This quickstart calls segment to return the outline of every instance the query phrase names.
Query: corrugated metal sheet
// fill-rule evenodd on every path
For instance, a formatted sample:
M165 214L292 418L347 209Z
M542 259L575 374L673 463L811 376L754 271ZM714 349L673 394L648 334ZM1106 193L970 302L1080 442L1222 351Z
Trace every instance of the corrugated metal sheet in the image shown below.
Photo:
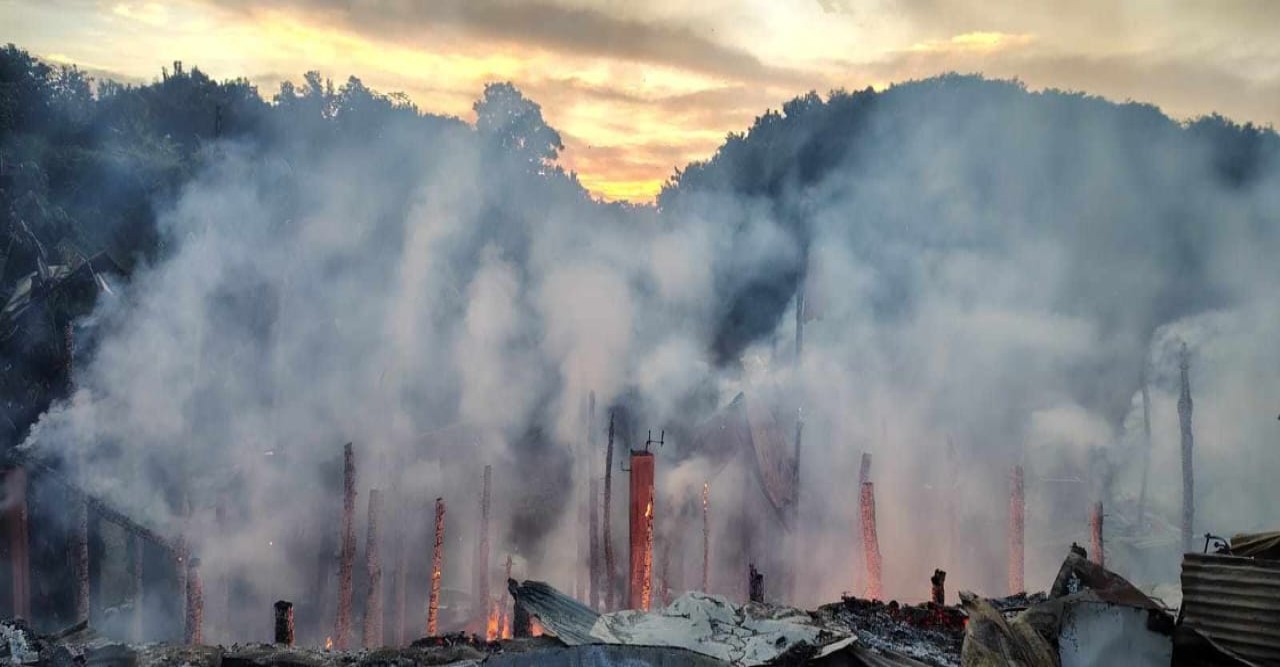
M518 602L531 614L537 617L542 625L567 645L573 646L599 642L590 633L600 614L543 582L535 581L525 581L521 585L509 579L508 588Z
M1198 630L1224 648L1261 665L1280 665L1280 561L1202 554L1188 554L1184 557L1182 572L1183 606L1182 611L1183 623Z

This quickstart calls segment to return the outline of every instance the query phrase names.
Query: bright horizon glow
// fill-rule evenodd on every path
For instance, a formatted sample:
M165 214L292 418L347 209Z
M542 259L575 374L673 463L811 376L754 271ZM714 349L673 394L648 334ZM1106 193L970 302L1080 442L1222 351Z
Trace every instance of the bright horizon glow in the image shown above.
M959 0L943 14L913 0L887 0L864 7L845 0L716 1L700 8L665 0L644 9L584 0L542 0L538 5L512 0L440 0L420 7L372 0L356 11L335 0L286 0L264 10L242 1L105 2L94 0L52 0L41 3L0 0L0 18L11 31L5 39L51 62L78 65L97 77L137 83L157 79L161 69L177 59L218 79L247 77L269 101L283 79L297 81L312 68L339 83L354 74L379 92L404 92L425 112L473 119L471 105L488 81L511 81L544 109L544 118L561 132L567 146L559 161L595 196L608 200L650 202L677 167L710 157L727 133L745 130L755 117L808 90L857 89L954 71L1021 80L1032 88L1060 88L1154 103L1174 117L1187 118L1217 112L1243 123L1275 124L1280 113L1280 13L1263 2L1228 2L1224 8L1189 8L1175 14L1135 1L1107 13L1105 4L1038 2L1009 9L974 0ZM545 26L523 22L521 11L549 12ZM580 22L584 29L556 31L564 23Z

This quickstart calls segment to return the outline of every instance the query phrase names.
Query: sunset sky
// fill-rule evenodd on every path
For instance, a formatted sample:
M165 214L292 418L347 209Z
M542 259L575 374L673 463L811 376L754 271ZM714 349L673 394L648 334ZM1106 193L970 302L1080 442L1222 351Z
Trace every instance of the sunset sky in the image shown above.
M1180 119L1215 112L1240 120L1272 125L1280 121L1280 3L1269 0L1103 0L995 2L980 0L653 0L649 2L566 0L336 0L123 2L88 0L0 1L0 42L12 42L50 61L75 63L97 75L140 83L158 77L160 68L178 59L219 79L248 76L269 99L283 79L299 81L304 70L317 69L339 83L354 74L376 90L405 92L425 111L472 119L471 104L488 80L510 80L543 106L545 119L562 132L566 146L562 160L596 196L649 202L675 167L709 156L727 132L744 130L759 113L807 90L857 89L953 71L1021 79L1034 89L1053 87L1153 103Z

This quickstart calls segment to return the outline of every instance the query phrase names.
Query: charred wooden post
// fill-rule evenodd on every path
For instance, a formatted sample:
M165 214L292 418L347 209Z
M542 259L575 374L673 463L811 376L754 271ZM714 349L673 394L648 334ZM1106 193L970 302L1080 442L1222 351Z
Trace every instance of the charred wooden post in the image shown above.
M505 639L511 637L511 628L513 609L504 600L500 609L499 628L499 637ZM512 567L512 555L508 553L505 560L504 573L504 581L511 581Z
M935 605L944 606L946 597L945 592L945 584L946 572L936 568L930 580L931 586L931 600Z
M870 476L872 461L872 455L868 452L864 452L861 456L859 478L859 483L860 485L871 481Z
M187 559L186 568L186 608L184 632L184 642L189 645L197 645L202 643L203 603L203 589L199 570L200 562L199 558L192 557Z
M1091 560L1100 566L1105 568L1105 555L1103 537L1103 503L1097 502L1092 505L1090 516L1091 550L1093 555Z
M668 535L663 541L660 567L661 568L659 597L664 607L671 604L671 596L672 588L670 576L670 549L671 541Z
M428 614L426 632L428 636L436 636L438 629L438 613L444 551L445 515L446 507L442 497L435 500L435 523L431 577L428 607Z
M600 494L599 483L594 474L589 481L589 529L590 533L589 546L589 587L588 606L599 609L603 601L603 593L601 588L602 574L602 558L600 538L599 511L598 501Z
M1181 386L1178 409L1181 437L1182 471L1183 477L1182 540L1184 553L1192 550L1192 543L1195 506L1194 508L1194 497L1193 446L1192 419L1193 405L1191 394L1189 375L1189 354L1186 344L1182 344L1180 358L1180 381Z
M1025 591L1024 576L1024 543L1025 511L1024 478L1022 465L1014 466L1012 474L1009 513L1008 578L1009 594L1014 595Z
M514 601L513 622L513 636L517 638L527 638L533 636L532 619L527 610L517 596Z
M215 609L218 619L215 625L222 638L230 643L234 635L231 630L231 582L232 574L230 568L225 568L219 578L216 592L217 598ZM215 507L215 524L221 539L229 539L231 534L230 527L228 523L225 499L220 499Z
M30 621L31 617L30 542L27 497L27 476L25 468L18 466L7 471L5 475L8 510L7 525L12 578L12 607L14 617Z
M71 491L71 507L72 539L71 543L77 622L88 622L90 611L90 572L89 549L89 514L88 505L81 494Z
M492 469L490 465L484 466L481 502L481 514L480 531L475 569L475 608L473 612L474 619L478 627L482 627L487 623L490 603L489 560L490 552L489 533Z
M709 558L710 548L709 497L709 481L704 481L704 485L702 493L702 558L701 581L701 589L704 593L709 592Z
M339 585L338 602L333 639L335 648L340 651L348 649L350 642L352 610L354 560L356 551L355 521L354 517L356 497L356 470L352 443L347 443L344 448L343 501L341 524L341 540L339 560Z
M587 444L588 503L589 517L589 592L587 603L592 608L599 609L603 600L601 589L601 555L599 512L599 482L595 472L596 454L594 442L595 414L595 394L593 390L589 395L588 411Z
M750 563L749 568L748 589L750 602L760 603L764 603L764 593L763 574L756 569L754 563Z
M655 463L653 454L646 451L632 451L630 458L630 508L629 539L630 549L629 608L648 611L651 591L654 498L654 479Z
M1137 529L1142 530L1146 523L1145 518L1152 441L1151 436L1151 423L1149 385L1147 378L1147 368L1144 363L1141 381L1142 385L1141 390L1143 410L1143 462L1137 511Z
M274 603L274 643L290 647L294 645L295 638L294 617L293 603L283 600Z
M403 506L395 513L398 518L396 523L397 533L394 550L395 566L392 583L393 625L393 633L395 646L401 647L405 645L405 620L407 608L407 540L405 536L405 519ZM400 497L393 492L393 497L400 503Z
M874 493L874 484L869 481L861 483L861 511L863 543L867 578L866 595L867 599L881 600L883 595L882 584L882 568L881 555L878 544L878 539Z
M131 635L134 642L143 642L144 618L143 604L144 596L143 561L145 545L144 539L139 535L135 534L131 536L132 552L130 568L130 573L132 581L132 601L133 607Z
M366 648L374 648L383 645L383 626L382 571L379 546L379 520L382 496L380 490L372 489L369 496L366 544L366 568L369 586L366 598L363 632L363 643Z
M617 587L615 578L617 574L611 529L612 519L612 481L614 446L614 414L610 410L610 417L607 440L605 474L604 478L603 519L602 537L605 563L604 564L603 583L605 595L604 610L609 611L616 609L616 595Z

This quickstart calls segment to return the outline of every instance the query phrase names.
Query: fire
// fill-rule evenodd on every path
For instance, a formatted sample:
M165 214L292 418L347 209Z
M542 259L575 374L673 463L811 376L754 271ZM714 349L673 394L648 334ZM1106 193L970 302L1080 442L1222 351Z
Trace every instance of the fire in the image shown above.
M499 633L501 639L510 639L513 637L513 633L511 625L511 614L504 611L501 615L500 631Z
M490 600L489 603L489 611L486 628L486 641L495 641L499 636L499 612L497 604Z
M643 555L642 592L639 606L642 611L648 611L650 607L652 580L653 534L653 502L651 499L646 506L645 515L645 549Z
M535 616L530 617L531 631L531 636L536 637L542 636L545 633L539 619Z
M333 647L333 640L331 636L327 636L325 640L325 647L324 647L326 651L331 651Z

